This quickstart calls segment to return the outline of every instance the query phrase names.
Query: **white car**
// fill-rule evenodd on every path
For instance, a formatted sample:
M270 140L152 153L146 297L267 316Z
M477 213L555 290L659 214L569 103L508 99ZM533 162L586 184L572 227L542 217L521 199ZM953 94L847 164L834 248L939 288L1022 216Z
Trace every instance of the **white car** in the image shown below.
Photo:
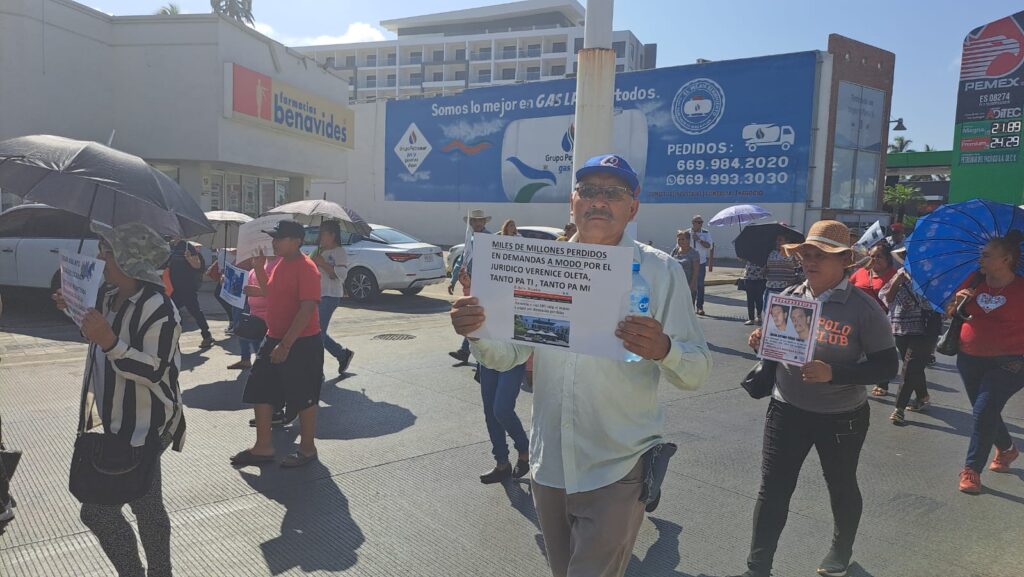
M345 247L348 260L348 270L345 282L346 291L352 299L363 302L372 300L383 290L397 290L408 296L417 294L426 286L444 282L446 277L441 247L420 241L396 229L371 223L371 235L367 237L342 232L341 244ZM308 255L317 247L319 226L307 226L302 251Z
M0 286L43 288L57 291L60 282L59 269L59 251L63 249L77 253L81 242L81 254L96 256L98 247L96 236L89 228L87 219L79 215L39 204L26 204L13 207L0 214Z
M542 226L523 226L517 228L518 234L523 237L550 240L555 240L563 233L563 229L554 227ZM460 244L451 247L448 252L446 263L446 270L448 274L451 274L455 261L462 253L464 249L464 244Z

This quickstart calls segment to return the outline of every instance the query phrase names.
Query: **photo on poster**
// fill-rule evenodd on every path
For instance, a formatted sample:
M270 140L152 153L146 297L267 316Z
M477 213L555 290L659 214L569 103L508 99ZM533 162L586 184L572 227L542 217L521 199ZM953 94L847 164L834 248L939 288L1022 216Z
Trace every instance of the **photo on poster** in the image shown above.
M222 278L222 283L220 295L222 299L233 307L241 309L245 307L246 296L244 292L244 287L246 283L248 272L230 264L226 264Z
M777 361L786 364L800 366L812 360L815 343L814 328L817 326L821 303L815 300L772 294L768 298L767 311L762 328L761 345L757 355L762 359Z
M534 317L516 314L514 318L514 328L513 339L533 343L539 343L569 348L570 326L568 319L555 319Z

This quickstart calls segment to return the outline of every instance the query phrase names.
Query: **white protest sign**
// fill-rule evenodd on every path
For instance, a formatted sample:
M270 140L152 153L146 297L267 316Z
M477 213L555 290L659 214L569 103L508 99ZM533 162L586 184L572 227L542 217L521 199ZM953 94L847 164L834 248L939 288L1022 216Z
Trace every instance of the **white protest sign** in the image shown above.
M631 283L632 247L626 247L563 242L477 233L474 239L474 266L470 294L478 298L486 313L485 324L470 336L618 359L624 358L625 350L615 333L617 324L625 315Z
M220 295L223 300L235 308L244 309L246 297L243 289L246 284L248 272L230 264L227 264L224 269L222 277L222 282Z
M99 289L102 285L104 280L103 273L105 262L88 256L60 250L61 290L69 314L76 324L81 326L82 319L88 309L95 308Z
M866 231L854 246L854 249L861 252L865 252L885 238L885 236L880 221L875 221Z
M762 359L778 361L784 364L801 366L813 359L816 329L820 312L821 303L816 300L773 294L769 296L765 314L760 348L757 355Z

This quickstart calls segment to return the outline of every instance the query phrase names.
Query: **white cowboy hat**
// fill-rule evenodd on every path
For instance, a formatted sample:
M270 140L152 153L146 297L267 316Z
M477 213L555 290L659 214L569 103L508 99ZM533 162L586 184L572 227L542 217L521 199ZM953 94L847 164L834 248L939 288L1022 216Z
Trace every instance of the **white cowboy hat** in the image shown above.
M470 212L469 216L463 217L464 221L467 222L471 219L484 219L486 223L491 221L492 217L485 214L485 211L481 209L474 209Z

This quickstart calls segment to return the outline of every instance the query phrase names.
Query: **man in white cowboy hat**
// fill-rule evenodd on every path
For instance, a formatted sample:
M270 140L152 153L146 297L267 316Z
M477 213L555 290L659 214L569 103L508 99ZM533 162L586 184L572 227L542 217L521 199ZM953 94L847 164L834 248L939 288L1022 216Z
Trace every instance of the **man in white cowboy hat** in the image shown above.
M632 239L624 231L639 209L639 178L624 158L607 153L590 159L576 173L577 184L569 201L579 232L569 241L628 247L650 289L650 315L622 318L615 333L627 350L642 358L635 363L556 350L482 339L471 342L472 354L486 367L503 372L535 356L532 432L529 438L533 496L553 577L580 576L621 577L627 566L646 510L654 510L660 498L660 479L674 446L662 442L663 415L656 392L662 378L680 389L697 389L707 379L711 365L710 353L693 308L683 269L668 254ZM469 335L483 325L485 312L475 297L463 297L454 302L450 317L457 334ZM617 306L590 312L617 315Z
M458 282L462 264L466 257L466 252L471 249L471 242L472 234L479 233L489 233L485 226L493 219L481 209L473 209L463 219L468 225L466 241L463 252L453 264L452 274L448 289L450 295L454 293L455 286ZM462 363L467 363L470 356L469 341L464 338L458 350L449 352L450 356Z

